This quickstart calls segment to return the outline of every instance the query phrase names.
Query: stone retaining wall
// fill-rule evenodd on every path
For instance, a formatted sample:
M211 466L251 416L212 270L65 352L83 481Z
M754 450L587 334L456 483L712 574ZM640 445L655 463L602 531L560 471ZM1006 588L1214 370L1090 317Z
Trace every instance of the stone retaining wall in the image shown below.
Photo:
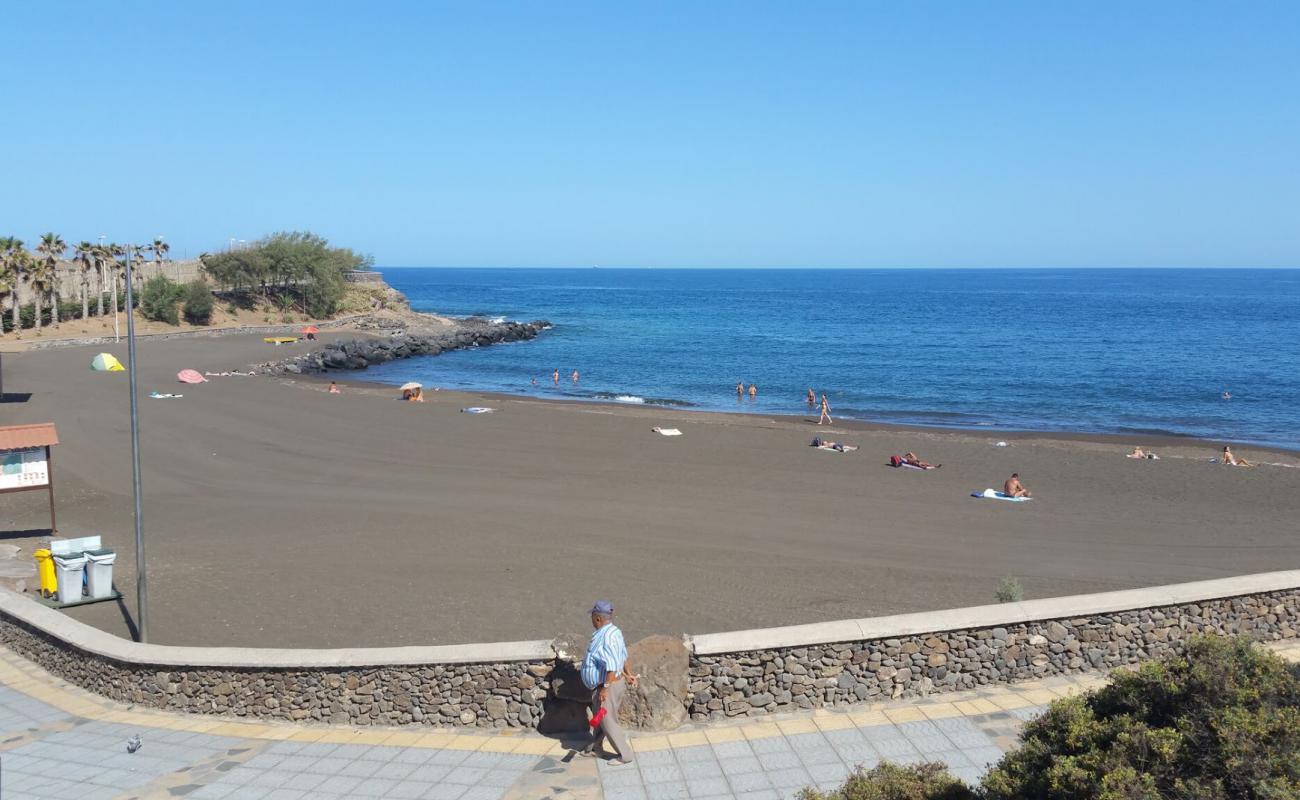
M694 720L710 720L930 694L1091 670L1108 670L1179 652L1188 637L1198 634L1245 635L1260 640L1295 639L1300 633L1300 574L1300 570L1143 589L877 618L697 636L687 641L690 657L632 659L656 690L661 711L680 702ZM584 729L586 692L575 684L581 639L464 645L331 650L200 648L134 643L95 629L11 591L0 589L0 643L74 684L110 699L168 711L355 725L408 725L559 730ZM629 648L638 654L651 639Z
M489 728L536 727L543 714L552 664L546 661L476 664L439 664L329 669L258 669L184 668L123 662L88 654L0 613L0 642L68 682L110 699L161 710L287 721L314 721L359 726L382 725L421 725ZM195 648L196 663L201 663L201 649Z
M989 684L1014 682L1092 670L1108 670L1179 652L1187 638L1196 634L1246 635L1259 640L1292 639L1300 628L1300 589L1054 620L859 641L694 656L690 668L690 714L694 720L723 719L969 689Z

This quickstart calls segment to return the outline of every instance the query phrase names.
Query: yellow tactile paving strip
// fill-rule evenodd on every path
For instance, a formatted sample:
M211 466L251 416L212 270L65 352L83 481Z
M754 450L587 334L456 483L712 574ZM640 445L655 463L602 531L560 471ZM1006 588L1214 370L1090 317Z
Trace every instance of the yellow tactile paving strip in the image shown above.
M310 742L479 751L562 757L568 751L561 743L529 731L507 730L488 734L480 733L381 728L357 728L235 721L231 719L138 709L93 695L53 675L6 648L0 647L0 683L76 717L160 729L187 731L254 740ZM928 698L852 707L848 710L822 710L702 726L694 725L665 734L633 734L633 749L642 752L886 724L964 716L976 717L1049 703L1106 683L1104 675L1086 674L937 695ZM1300 662L1300 639L1265 645L1289 661Z

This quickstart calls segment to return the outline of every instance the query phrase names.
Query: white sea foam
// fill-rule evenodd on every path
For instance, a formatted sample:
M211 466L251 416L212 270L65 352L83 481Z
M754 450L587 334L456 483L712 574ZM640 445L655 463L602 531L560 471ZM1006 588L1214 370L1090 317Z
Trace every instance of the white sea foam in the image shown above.
M646 402L645 398L633 395L615 395L612 399L612 401L633 404L643 404Z

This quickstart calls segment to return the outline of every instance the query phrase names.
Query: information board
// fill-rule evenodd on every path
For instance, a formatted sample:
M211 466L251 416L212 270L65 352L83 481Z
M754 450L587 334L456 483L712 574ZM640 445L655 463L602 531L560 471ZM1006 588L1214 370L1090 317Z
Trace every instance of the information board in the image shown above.
M48 447L34 447L11 450L0 450L0 490L36 488L49 485Z

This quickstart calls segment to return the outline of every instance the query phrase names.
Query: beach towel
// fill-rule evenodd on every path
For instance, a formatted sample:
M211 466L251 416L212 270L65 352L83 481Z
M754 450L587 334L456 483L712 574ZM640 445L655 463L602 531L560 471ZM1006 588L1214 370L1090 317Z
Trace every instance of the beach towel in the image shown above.
M181 398L184 396L180 394L164 393L160 393L154 390L149 396L154 399L170 399Z
M483 407L467 407L460 410L464 413L478 414L491 413L495 411L495 408Z
M207 382L207 378L196 371L192 369L184 369L177 373L177 377L180 382L191 384L197 384Z
M971 496L976 498L985 499L992 499L1013 502L1025 502L1033 499L1029 497L1014 497L990 488L979 492L972 492Z
M651 430L663 436L679 436L683 434L679 429L673 428L666 428L656 427Z
M923 467L903 462L896 464L891 464L889 465L898 468L925 471L929 469L933 469L936 467Z

